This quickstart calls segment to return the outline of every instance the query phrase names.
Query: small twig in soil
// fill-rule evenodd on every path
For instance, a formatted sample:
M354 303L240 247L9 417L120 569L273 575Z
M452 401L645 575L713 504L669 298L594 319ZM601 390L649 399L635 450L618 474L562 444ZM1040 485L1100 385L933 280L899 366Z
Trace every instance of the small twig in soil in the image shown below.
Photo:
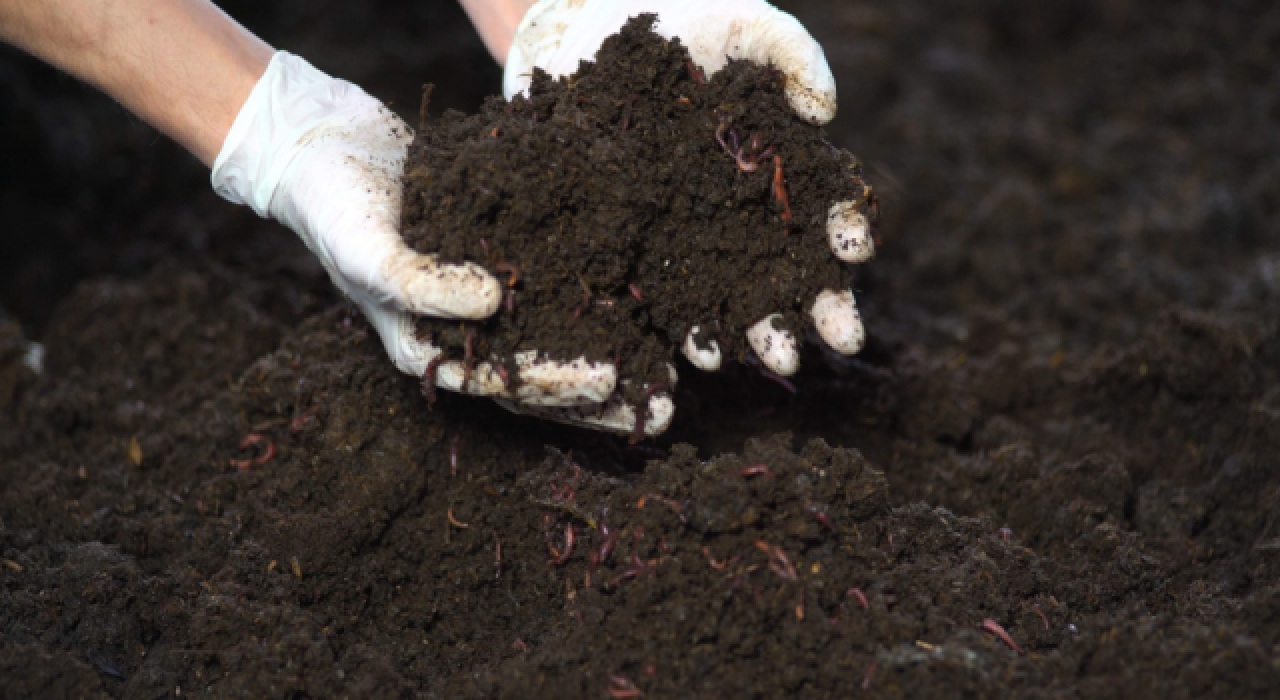
M463 529L469 528L469 524L458 521L455 517L452 512L451 506L447 511L447 516L449 523L458 528Z
M781 217L784 223L790 222L793 217L786 188L784 170L781 156L775 155L774 158L775 170L773 184L774 195L784 208Z
M495 581L500 580L503 572L502 563L502 542L496 530L491 530L491 533L495 541L495 566L496 570L495 575Z
M1044 628L1046 631L1050 629L1050 625L1047 617L1041 610L1038 605L1033 605L1033 608L1042 621Z
M450 458L451 476L455 478L457 474L458 454L461 441L461 434L457 434L451 439L450 452Z
M508 287L513 288L517 285L520 277L520 273L519 269L514 263L502 262L494 265L494 271L509 274Z
M578 279L583 290L583 300L581 304L574 309L574 318L578 318L591 306L592 293L589 286L581 274L578 274Z
M621 131L626 133L630 124L634 104L639 100L639 95L633 93L625 100L617 104L623 105L623 109L621 123Z
M435 87L432 83L423 84L423 93L420 105L419 117L420 117L419 131L425 130L427 122L428 108L431 97Z
M988 618L982 622L980 627L983 631L987 632L995 636L1017 653L1021 653L1022 651L1009 634L1001 625L992 619Z

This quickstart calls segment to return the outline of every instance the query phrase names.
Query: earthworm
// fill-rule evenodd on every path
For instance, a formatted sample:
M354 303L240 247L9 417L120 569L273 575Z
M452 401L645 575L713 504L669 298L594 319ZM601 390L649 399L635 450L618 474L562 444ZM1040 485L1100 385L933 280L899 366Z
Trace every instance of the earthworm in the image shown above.
M762 540L757 540L755 545L769 556L769 567L777 576L790 581L797 581L798 577L795 569L783 549L779 546L772 545Z
M730 564L728 559L717 561L712 555L709 547L703 545L702 551L707 558L710 565L717 570L723 570Z
M567 562L571 555L575 541L575 530L573 524L566 525L565 548L562 552L547 562L553 566L560 566Z
M437 395L436 390L437 374L438 368L444 359L443 351L429 361L423 376L422 389L424 394L427 398L429 408L435 403Z
M998 623L992 619L988 618L981 623L981 629L995 636L1017 653L1022 651L1005 629Z
M762 476L773 477L774 475L766 464L758 464L742 468L736 471L736 474L743 477Z
M230 460L231 466L235 467L242 470L247 469L252 465L261 465L271 460L276 454L276 448L274 442L260 434L256 433L249 433L240 443L241 449L266 442L266 447L262 454L256 458L240 459L234 459Z
M864 592L860 588L855 587L847 589L846 593L846 597L853 597L857 599L864 610L869 608L868 600Z
M633 553L632 565L622 571L613 579L608 584L608 588L615 588L623 581L633 579L645 572L648 568L644 561L637 555Z
M693 64L692 59L686 59L686 65L695 83L700 86L706 86L707 82L705 76L699 68Z

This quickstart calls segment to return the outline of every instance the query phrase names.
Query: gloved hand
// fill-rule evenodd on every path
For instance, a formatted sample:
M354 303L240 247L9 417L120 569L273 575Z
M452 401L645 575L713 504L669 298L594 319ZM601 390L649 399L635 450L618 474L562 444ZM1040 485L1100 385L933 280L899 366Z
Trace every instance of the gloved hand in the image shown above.
M532 351L517 357L521 388L510 391L494 367L482 362L468 374L461 361L433 362L442 351L414 335L414 314L474 320L486 318L498 309L504 293L498 280L473 263L447 264L408 249L398 233L402 194L401 175L412 132L395 114L355 85L329 77L294 55L278 51L239 113L212 168L212 183L218 194L235 203L248 205L261 216L274 218L295 231L326 269L334 283L360 308L377 331L391 360L403 372L422 377L431 366L437 387L495 398L516 412L527 406L581 407L584 422L628 433L635 425L635 411L615 397L616 372L612 365L580 361L563 363L541 360ZM665 431L673 413L671 401L663 396L650 403L646 434Z
M729 58L772 65L785 74L788 100L801 117L822 125L834 118L836 110L836 84L821 48L796 19L761 0L538 0L525 15L514 38L505 66L504 93L508 99L528 89L535 66L554 76L566 76L577 70L580 61L592 59L605 38L617 32L629 18L646 12L658 15L655 31L666 38L679 37L698 65L711 74L726 66ZM851 290L827 290L820 293L809 310L819 334L830 347L846 356L858 353L865 341L864 329ZM866 262L875 255L868 219L849 201L833 205L828 216L828 243L839 260L852 263ZM767 368L781 376L793 375L800 368L797 341L789 331L774 327L778 315L770 315L746 331L749 344ZM721 352L713 340L708 348L692 341L699 328L693 327L681 350L697 368L714 372L721 364Z

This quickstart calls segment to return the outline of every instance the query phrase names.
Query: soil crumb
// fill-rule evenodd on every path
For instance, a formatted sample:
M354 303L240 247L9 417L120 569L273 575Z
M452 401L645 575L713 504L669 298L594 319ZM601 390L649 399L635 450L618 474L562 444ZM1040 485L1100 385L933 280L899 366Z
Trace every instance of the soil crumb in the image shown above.
M796 116L786 100L781 72L739 61L707 79L678 40L666 40L651 31L656 17L642 14L604 43L594 63L584 61L576 74L557 80L537 70L527 97L490 98L477 116L452 112L419 130L406 167L404 233L412 248L451 261L476 261L510 283L510 304L492 319L478 324L423 320L421 329L455 357L496 358L509 364L515 352L535 349L552 358L617 361L621 376L666 382L665 363L695 324L704 343L714 337L728 356L742 358L744 330L773 312L783 313L791 330L801 331L814 297L823 289L848 289L851 275L827 248L825 226L831 205L865 194L857 158L829 144L821 129Z

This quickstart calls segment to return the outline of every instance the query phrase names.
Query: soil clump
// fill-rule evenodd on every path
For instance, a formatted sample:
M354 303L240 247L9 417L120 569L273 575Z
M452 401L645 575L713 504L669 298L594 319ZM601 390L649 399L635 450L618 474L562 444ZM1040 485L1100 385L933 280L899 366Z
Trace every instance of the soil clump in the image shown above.
M679 40L665 40L650 30L656 17L642 14L605 41L596 58L568 78L556 80L536 69L527 97L490 98L475 117L449 112L418 130L407 165L403 229L410 246L448 261L476 260L510 283L511 305L484 323L421 321L420 328L456 358L491 356L510 364L516 351L537 350L556 360L619 361L620 376L652 382L667 382L665 364L695 324L701 329L698 342L716 338L727 357L742 357L745 329L774 312L782 313L798 338L811 322L806 311L820 291L848 289L851 277L827 246L826 221L832 204L858 198L870 217L857 158L831 145L821 129L797 117L785 99L781 72L739 61L706 79Z

